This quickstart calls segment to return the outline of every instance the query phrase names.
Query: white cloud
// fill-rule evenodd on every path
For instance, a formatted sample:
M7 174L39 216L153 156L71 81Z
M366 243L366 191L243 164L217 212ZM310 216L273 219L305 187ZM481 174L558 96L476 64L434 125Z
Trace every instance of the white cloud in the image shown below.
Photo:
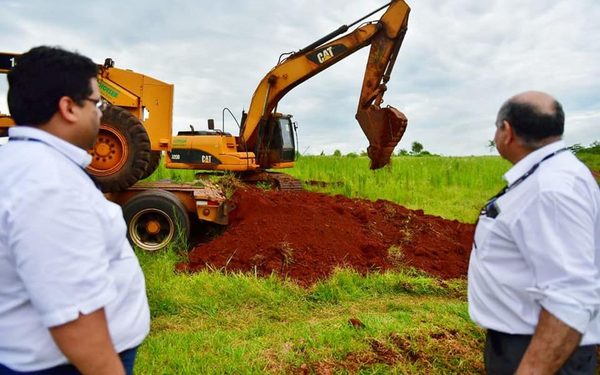
M548 91L562 102L567 114L565 137L568 143L588 144L600 138L600 63L600 3L596 0L565 1L549 0L459 0L455 1L420 0L407 2L412 7L408 31L385 96L385 102L403 111L409 117L409 127L398 148L410 149L412 141L419 141L432 152L450 155L488 154L486 143L493 135L493 122L498 108L505 99L521 91L532 89ZM340 0L324 2L314 0L212 1L175 0L170 2L143 0L87 2L72 0L27 0L0 0L0 49L17 53L41 44L59 45L85 54L100 62L111 56L119 67L129 68L175 85L174 130L187 129L189 123L204 129L207 118L213 118L220 127L222 108L227 106L239 118L242 109L248 109L253 91L261 79L275 64L281 53L297 50L346 23L352 22L385 3L375 0L349 2ZM367 55L366 48L292 90L281 102L278 110L292 113L299 124L300 148L313 153L340 151L344 153L366 149L367 141L354 117ZM0 78L0 111L6 112L6 83ZM226 131L235 132L234 121L226 120Z

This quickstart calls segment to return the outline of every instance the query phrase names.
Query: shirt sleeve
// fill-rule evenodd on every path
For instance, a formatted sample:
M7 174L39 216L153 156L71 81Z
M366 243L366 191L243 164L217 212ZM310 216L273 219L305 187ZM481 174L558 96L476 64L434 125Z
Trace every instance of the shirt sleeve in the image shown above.
M514 224L513 231L516 243L526 261L532 267L536 284L526 290L534 300L538 301L542 307L563 322L579 332L584 333L589 322L597 313L600 305L600 281L598 271L595 263L594 214L591 197L587 195L585 189L577 191L576 186L572 192L542 191L524 208L524 212Z
M46 327L57 326L77 319L80 313L88 314L101 308L117 296L114 282L107 272L109 265L100 221L91 201L82 196L81 192L56 188L54 189L40 189L27 195L14 207L10 229L11 248L15 259L17 272L27 290L32 304L40 314L42 322Z

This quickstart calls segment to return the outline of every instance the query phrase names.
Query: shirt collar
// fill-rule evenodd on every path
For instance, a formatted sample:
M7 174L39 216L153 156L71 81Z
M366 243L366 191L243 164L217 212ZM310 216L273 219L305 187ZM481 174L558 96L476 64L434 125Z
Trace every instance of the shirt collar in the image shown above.
M566 147L563 140L559 140L542 147L530 153L518 162L504 174L504 178L507 182L508 185L510 185L514 182L521 176L534 166L533 165L539 162L546 156L562 148Z
M47 132L31 126L24 126L14 126L9 129L9 137L24 137L40 141L55 149L73 161L82 168L86 168L92 161L92 156L88 154L88 152L62 139Z

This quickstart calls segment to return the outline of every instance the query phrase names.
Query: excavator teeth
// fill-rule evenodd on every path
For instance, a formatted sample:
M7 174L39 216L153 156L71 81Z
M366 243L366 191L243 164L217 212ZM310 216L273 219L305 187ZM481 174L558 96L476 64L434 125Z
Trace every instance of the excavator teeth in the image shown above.
M358 111L356 117L369 142L367 153L371 161L370 169L378 169L388 164L394 149L402 137L406 129L408 121L405 115L393 107L380 108L374 105L370 105L367 109Z

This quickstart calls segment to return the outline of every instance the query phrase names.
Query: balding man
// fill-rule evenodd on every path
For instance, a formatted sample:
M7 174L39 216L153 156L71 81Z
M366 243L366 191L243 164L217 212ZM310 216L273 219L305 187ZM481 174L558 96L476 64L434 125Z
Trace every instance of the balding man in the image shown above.
M564 113L560 104L549 95L539 92L525 92L511 98L502 105L497 116L495 140L498 153L514 165L504 176L508 186L486 203L479 216L469 265L468 288L469 311L473 320L487 330L484 356L487 372L493 374L593 374L596 366L596 346L600 341L600 217L600 190L590 171L566 147L561 138L564 127Z

